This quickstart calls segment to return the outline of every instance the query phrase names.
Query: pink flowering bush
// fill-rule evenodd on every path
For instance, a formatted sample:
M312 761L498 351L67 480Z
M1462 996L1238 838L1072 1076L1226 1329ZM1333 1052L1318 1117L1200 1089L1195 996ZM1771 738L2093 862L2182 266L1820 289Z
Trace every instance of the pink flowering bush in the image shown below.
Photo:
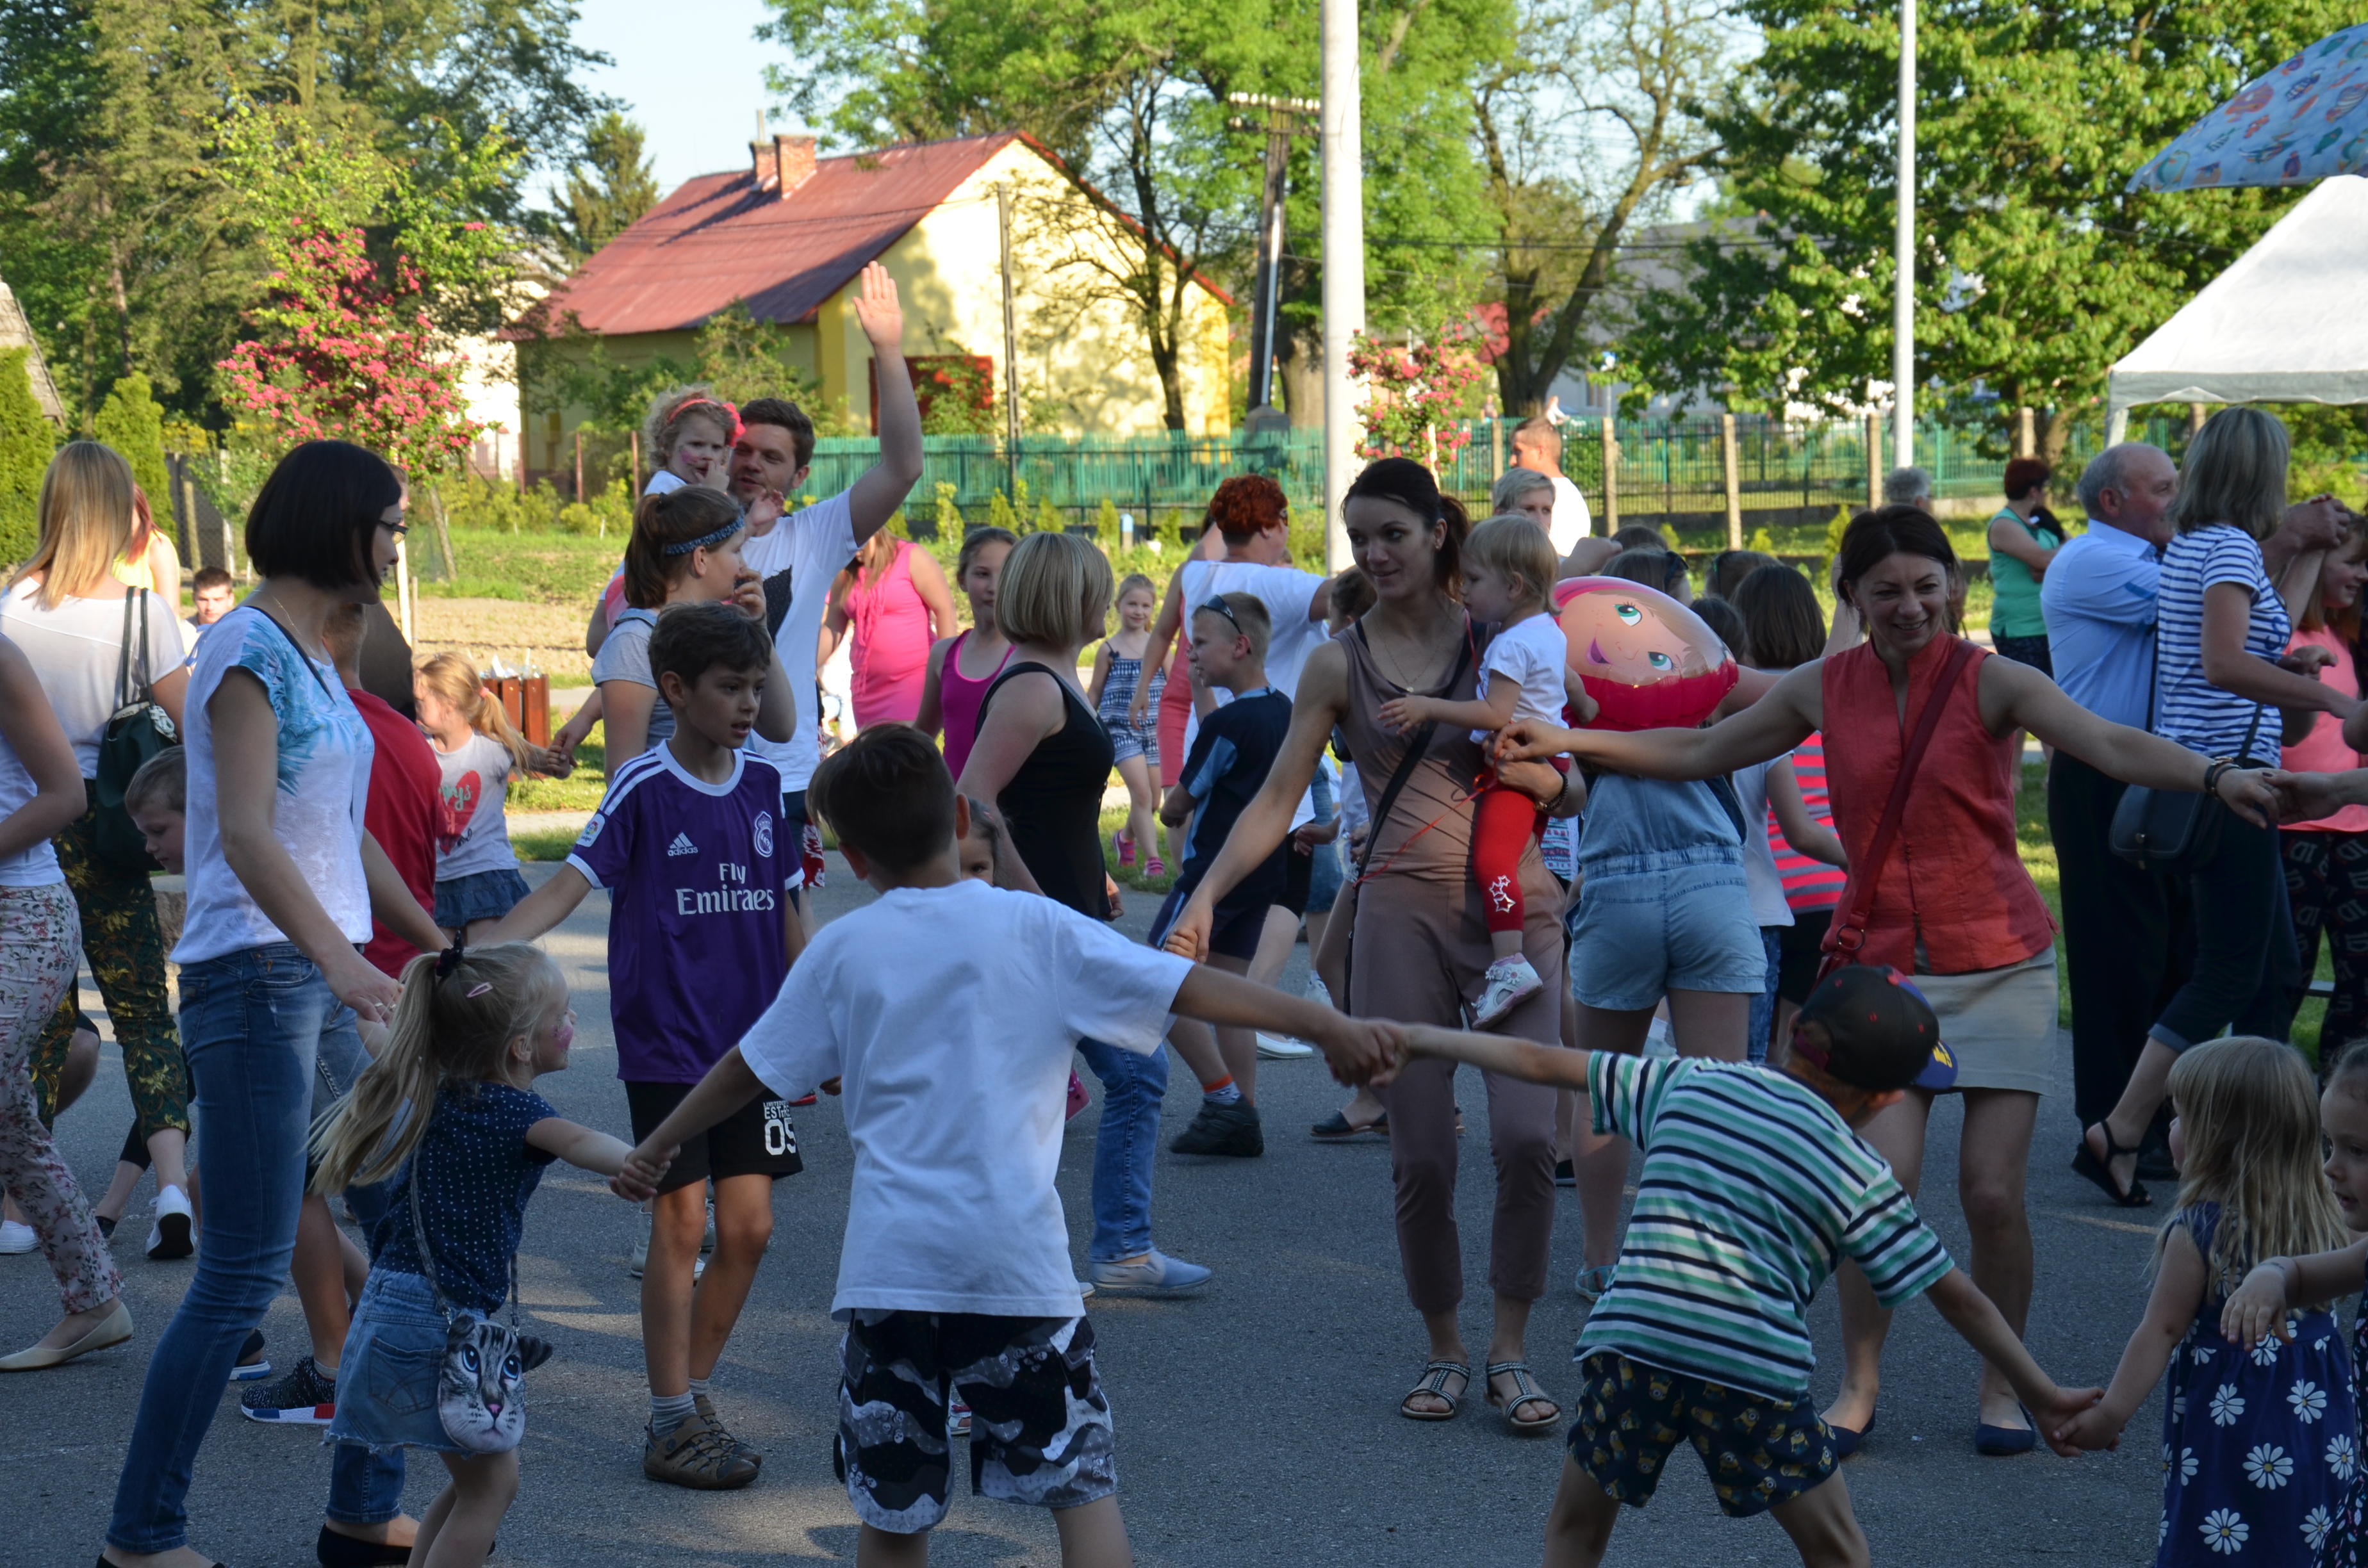
M1349 354L1350 373L1363 382L1367 394L1360 412L1365 433L1356 450L1367 460L1403 455L1435 464L1470 441L1470 434L1463 421L1467 391L1485 375L1483 365L1467 334L1446 331L1409 347L1356 335Z

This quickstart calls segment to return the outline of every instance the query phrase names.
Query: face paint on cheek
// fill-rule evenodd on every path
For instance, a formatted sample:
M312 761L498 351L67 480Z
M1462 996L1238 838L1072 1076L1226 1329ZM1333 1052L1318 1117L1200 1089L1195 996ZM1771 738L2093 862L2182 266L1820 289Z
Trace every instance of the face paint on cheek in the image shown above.
M572 1020L564 1018L554 1027L552 1037L552 1045L554 1051L563 1055L568 1052L575 1037L575 1030Z

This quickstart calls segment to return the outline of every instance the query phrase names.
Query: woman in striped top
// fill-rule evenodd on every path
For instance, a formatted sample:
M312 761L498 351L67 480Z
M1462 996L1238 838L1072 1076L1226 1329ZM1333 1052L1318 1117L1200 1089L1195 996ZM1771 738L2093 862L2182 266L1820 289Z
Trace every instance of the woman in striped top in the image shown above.
M2322 711L2348 720L2361 702L2312 676L2325 650L2286 652L2294 623L2317 583L2322 551L2298 556L2277 585L2267 575L2259 541L2278 529L2285 512L2288 434L2277 418L2239 405L2216 414L2189 445L2180 490L2167 515L2176 531L2164 554L2157 599L2155 731L2208 756L2242 758L2245 766L2278 767L2287 714L2302 734ZM2284 1038L2291 1020L2286 994L2301 984L2276 826L2222 817L2216 850L2189 878L2194 912L2195 969L2154 1026L2118 1103L2103 1121L2085 1129L2073 1165L2124 1207L2151 1201L2135 1176L2135 1147L2167 1096L2169 1070L2180 1053L2233 1025L2237 1033Z

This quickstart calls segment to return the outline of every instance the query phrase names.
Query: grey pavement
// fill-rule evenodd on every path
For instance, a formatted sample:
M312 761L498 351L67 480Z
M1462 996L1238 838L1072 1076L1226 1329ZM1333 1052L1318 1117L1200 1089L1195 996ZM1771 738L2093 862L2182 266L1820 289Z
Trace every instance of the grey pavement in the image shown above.
M1394 1414L1426 1354L1397 1270L1385 1144L1317 1145L1305 1131L1344 1097L1316 1062L1262 1064L1268 1154L1247 1163L1160 1155L1155 1212L1158 1245L1217 1270L1205 1296L1175 1302L1099 1301L1090 1306L1116 1421L1123 1506L1140 1563L1191 1568L1319 1560L1415 1567L1532 1564L1562 1455L1557 1439L1513 1437L1476 1397L1453 1423L1417 1425ZM558 1354L530 1378L522 1493L501 1530L497 1564L550 1568L773 1568L852 1558L857 1528L831 1465L837 1331L827 1316L848 1197L849 1148L834 1102L801 1113L806 1172L776 1186L776 1240L714 1385L727 1422L768 1457L758 1483L736 1494L689 1494L645 1481L638 1467L645 1407L634 1281L625 1274L634 1215L589 1175L554 1165L529 1210L520 1266L527 1312ZM2159 1492L2159 1400L2147 1405L2118 1455L1983 1459L1972 1451L1974 1356L1920 1301L1898 1314L1876 1434L1843 1469L1878 1562L2136 1564L2152 1559ZM144 1189L120 1233L136 1339L58 1370L0 1380L0 1565L86 1565L98 1551L149 1350L185 1288L192 1265L147 1262ZM2066 1058L2043 1113L2030 1189L2040 1277L2029 1342L2043 1365L2065 1382L2105 1381L2141 1312L2152 1236L2064 1168L2075 1138ZM240 1418L232 1389L199 1454L190 1500L193 1546L237 1568L309 1565L329 1467L315 1428L270 1428ZM1679 1454L1649 1508L1624 1512L1608 1560L1616 1564L1792 1562L1795 1555L1771 1520L1724 1520L1696 1460ZM566 969L582 1020L572 1070L538 1085L565 1114L624 1135L630 1130L606 1019L605 895L596 894L549 942ZM934 1561L1006 1568L1058 1562L1051 1522L1036 1512L973 1498L960 1481ZM1463 1312L1472 1349L1485 1349L1489 1196L1485 1092L1467 1072L1460 1211L1472 1294ZM1567 1398L1581 1306L1567 1284L1581 1257L1578 1208L1565 1201L1557 1221L1554 1290L1532 1317L1531 1359L1546 1389ZM89 1192L102 1190L131 1112L111 1044L97 1086L62 1119L63 1149ZM0 1257L0 1347L29 1344L54 1322L57 1299L40 1256ZM1928 1215L1959 1257L1965 1237L1952 1183L1960 1117L1947 1100L1934 1117ZM1095 1114L1071 1122L1059 1179L1082 1269ZM305 1346L292 1290L265 1321L274 1362L285 1367ZM1839 1340L1830 1289L1815 1304L1821 1399L1834 1388ZM416 1463L405 1506L418 1513L442 1483L439 1464ZM826 915L866 898L835 857ZM1191 1115L1195 1085L1174 1072L1165 1133ZM1154 911L1136 894L1122 926L1140 939ZM1304 949L1285 983L1304 983Z

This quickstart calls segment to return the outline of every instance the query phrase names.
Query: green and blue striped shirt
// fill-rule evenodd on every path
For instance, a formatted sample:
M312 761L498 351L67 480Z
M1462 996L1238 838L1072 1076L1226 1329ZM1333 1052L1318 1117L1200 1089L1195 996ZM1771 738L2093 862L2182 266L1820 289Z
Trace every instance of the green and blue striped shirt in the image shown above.
M1781 1073L1702 1059L1645 1058L1597 1051L1588 1068L1594 1131L1633 1138L1644 1152L1643 1170L1614 1282L1584 1325L1574 1357L1605 1351L1723 1385L1789 1401L1806 1397L1815 1358L1803 1314L1816 1290L1844 1257L1859 1264L1886 1309L1923 1292L1948 1272L1952 1262L1886 1164L1814 1090Z

